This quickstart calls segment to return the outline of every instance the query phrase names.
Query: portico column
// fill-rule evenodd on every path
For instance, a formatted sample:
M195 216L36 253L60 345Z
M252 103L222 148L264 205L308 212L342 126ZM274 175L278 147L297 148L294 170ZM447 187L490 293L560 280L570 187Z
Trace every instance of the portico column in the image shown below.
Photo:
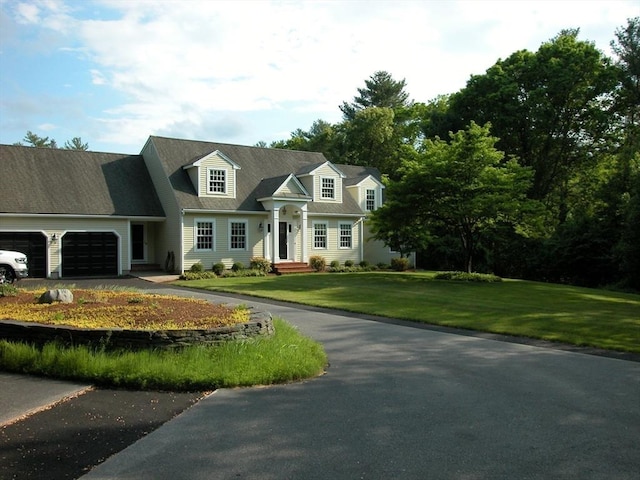
M280 260L279 255L279 208L275 207L274 206L272 218L273 218L271 237L272 243L272 253L273 251L272 263L276 263Z
M302 246L301 250L302 256L302 262L308 262L308 227L307 229L308 215L306 207L302 209L302 222L301 226L302 232Z

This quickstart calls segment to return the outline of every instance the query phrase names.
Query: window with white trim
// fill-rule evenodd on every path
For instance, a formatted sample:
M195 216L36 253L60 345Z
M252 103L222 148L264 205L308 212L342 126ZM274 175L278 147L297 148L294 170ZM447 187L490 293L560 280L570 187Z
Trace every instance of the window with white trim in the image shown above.
M339 226L339 248L352 248L352 227L351 223L345 224L340 223Z
M376 201L375 194L375 189L367 189L366 192L366 199L365 208L367 211L371 211L375 210Z
M229 221L229 245L231 250L246 250L247 242L247 221Z
M209 168L208 171L208 193L213 194L226 194L226 181L227 173L225 169L221 169Z
M321 198L326 199L335 199L335 179L331 177L322 177L321 180Z
M314 229L314 248L319 249L327 249L327 223L314 223L313 227Z
M215 250L214 236L215 226L214 221L196 220L195 225L195 233L194 237L195 249L197 251L210 251Z

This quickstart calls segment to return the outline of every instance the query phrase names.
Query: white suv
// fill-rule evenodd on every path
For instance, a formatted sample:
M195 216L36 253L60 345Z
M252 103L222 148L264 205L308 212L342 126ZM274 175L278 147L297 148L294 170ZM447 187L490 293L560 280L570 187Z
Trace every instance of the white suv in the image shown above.
M20 279L28 277L28 271L27 256L23 253L12 251L0 250L0 284L5 283L12 283Z

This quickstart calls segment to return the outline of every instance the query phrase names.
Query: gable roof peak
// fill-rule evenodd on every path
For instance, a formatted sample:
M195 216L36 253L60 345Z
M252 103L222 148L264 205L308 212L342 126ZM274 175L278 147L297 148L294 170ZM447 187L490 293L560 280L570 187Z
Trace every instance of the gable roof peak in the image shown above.
M188 169L201 166L203 162L204 162L213 157L217 157L220 158L231 165L234 169L238 170L242 168L239 165L218 149L202 156L196 160L184 166L183 165L183 169Z
M312 175L316 173L316 171L326 166L328 166L332 169L342 178L346 178L346 175L335 165L326 159L324 162L312 164L307 165L298 170L297 175L302 176Z

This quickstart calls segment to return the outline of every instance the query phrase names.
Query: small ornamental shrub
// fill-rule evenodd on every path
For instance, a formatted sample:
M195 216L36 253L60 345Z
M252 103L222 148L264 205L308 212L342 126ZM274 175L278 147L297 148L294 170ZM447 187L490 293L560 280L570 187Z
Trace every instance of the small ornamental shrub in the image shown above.
M204 267L202 263L198 262L199 263L196 263L191 266L189 271L193 273L200 273L204 271Z
M260 277L268 275L264 271L255 269L243 269L235 271L231 270L223 272L221 276L224 278L233 277Z
M383 262L379 262L377 265L377 268L381 270L385 270L389 268L389 265L388 265Z
M391 268L396 271L405 271L409 269L409 259L404 257L397 257L391 259Z
M370 268L369 267L369 262L365 260L362 260L358 265L364 269Z
M250 261L250 269L255 270L262 271L265 275L271 271L271 262L263 257L253 257Z
M311 256L309 260L309 263L312 268L318 272L324 271L326 268L326 260L324 257L320 256Z
M347 260L344 262L344 266L347 267L353 267L354 265L354 261L352 260Z
M243 262L236 262L232 265L231 269L233 272L237 272L245 269Z
M450 271L448 272L440 272L435 275L434 278L440 280L460 281L467 282L487 282L485 283L501 282L502 278L498 276L491 274L471 273L455 271Z
M213 265L212 270L214 273L214 274L219 276L222 275L225 269L225 265L224 264L219 262Z
M2 283L1 285L0 283L0 297L2 297L17 296L18 292L18 289L14 285L6 283Z
M179 276L179 280L191 280L208 279L217 278L217 276L213 271L193 272L188 271Z
M340 262L337 260L332 260L330 263L330 268L335 270L340 268Z

